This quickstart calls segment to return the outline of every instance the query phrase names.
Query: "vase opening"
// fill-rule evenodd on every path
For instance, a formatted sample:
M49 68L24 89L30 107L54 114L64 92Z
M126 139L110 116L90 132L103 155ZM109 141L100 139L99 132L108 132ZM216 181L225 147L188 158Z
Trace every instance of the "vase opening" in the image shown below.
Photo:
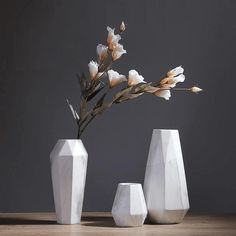
M153 129L153 131L178 131L178 129Z
M132 185L141 185L138 183L119 183L119 185L123 186Z

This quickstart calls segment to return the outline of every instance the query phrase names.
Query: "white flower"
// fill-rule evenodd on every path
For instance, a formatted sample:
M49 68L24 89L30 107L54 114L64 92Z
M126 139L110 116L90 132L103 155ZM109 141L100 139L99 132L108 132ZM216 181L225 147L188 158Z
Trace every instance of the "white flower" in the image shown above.
M170 90L159 90L154 93L156 96L164 98L165 100L169 100L169 99L171 96Z
M92 79L95 79L96 75L97 77L98 71L98 63L94 61L90 61L89 65L88 63L89 71L90 75Z
M113 70L109 70L108 72L108 76L110 84L110 87L114 87L122 82L127 80L125 76L120 74L117 72Z
M190 89L190 90L195 93L197 93L203 91L201 88L194 86Z
M123 20L120 26L120 32L124 32L126 28L124 21Z
M180 82L184 82L185 78L184 74L179 74L179 75L173 78L173 79L175 82L176 83Z
M123 45L119 44L119 42L121 38L122 37L118 34L115 35L114 30L116 30L109 27L107 27L108 33L107 41L108 45L108 47L112 52L112 57L113 61L114 61L121 57L126 51L123 47Z
M167 74L168 77L174 77L180 75L178 74L183 74L184 70L182 67L183 66L178 66L180 67L177 67L169 71Z
M185 78L184 74L183 76L184 69L180 66L172 70L167 73L167 77L165 78L160 81L161 87L166 88L171 88L175 87L177 83L182 82L184 82Z
M123 45L119 44L117 44L117 46L113 49L112 53L112 57L113 61L114 61L120 58L122 55L127 53L125 49L124 50Z
M146 83L146 81L144 81L144 78L141 74L140 76L136 70L131 70L129 71L128 80L128 86L132 86L142 82L142 83Z
M108 26L107 28L108 32L107 42L108 44L109 49L112 50L117 46L119 41L121 38L121 36L119 34L115 35L114 30L116 29L113 29Z
M106 58L107 54L107 51L108 47L104 45L100 44L98 44L97 47L97 53L99 57L99 60L102 61Z
M179 75L173 78L170 79L174 82L170 85L171 88L175 87L178 82L184 82L185 78L186 77L182 74L179 74Z

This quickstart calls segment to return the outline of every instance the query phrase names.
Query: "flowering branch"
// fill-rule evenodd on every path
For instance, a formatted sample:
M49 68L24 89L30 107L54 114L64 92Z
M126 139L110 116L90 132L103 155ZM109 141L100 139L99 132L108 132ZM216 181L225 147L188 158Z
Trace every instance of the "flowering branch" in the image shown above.
M87 127L97 115L101 115L114 104L118 104L138 97L144 94L151 94L169 100L171 94L170 90L185 91L189 91L197 93L203 90L195 86L188 88L175 88L176 84L185 80L184 71L181 65L172 70L170 70L164 78L158 82L146 82L143 76L139 74L136 70L130 70L127 77L111 69L113 64L119 59L120 59L122 55L128 53L119 42L121 39L121 35L125 30L125 24L122 22L119 29L121 34L115 34L115 29L107 27L108 32L107 45L98 44L97 48L98 60L96 61L92 61L88 64L89 72L89 79L83 72L82 75L78 75L79 84L80 84L81 95L79 115L67 99L68 105L77 124L78 128L78 133L77 138L79 139ZM116 87L124 83L127 85L114 95L111 101L105 101L106 96ZM106 89L106 90L94 104L89 106L89 103L94 100L96 96ZM107 78L107 82L103 81Z

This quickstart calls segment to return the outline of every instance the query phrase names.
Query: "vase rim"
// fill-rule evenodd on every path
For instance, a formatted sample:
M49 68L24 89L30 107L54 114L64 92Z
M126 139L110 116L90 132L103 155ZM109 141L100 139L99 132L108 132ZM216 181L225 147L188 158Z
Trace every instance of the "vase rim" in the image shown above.
M80 139L74 139L68 138L70 139L59 139L57 140L64 141L83 141Z
M157 129L153 129L153 131L178 131L178 129L167 129L169 128L165 129L159 129L161 128Z
M142 185L139 183L133 183L129 182L125 183L126 182L122 183L119 183L120 186L124 186L137 185Z

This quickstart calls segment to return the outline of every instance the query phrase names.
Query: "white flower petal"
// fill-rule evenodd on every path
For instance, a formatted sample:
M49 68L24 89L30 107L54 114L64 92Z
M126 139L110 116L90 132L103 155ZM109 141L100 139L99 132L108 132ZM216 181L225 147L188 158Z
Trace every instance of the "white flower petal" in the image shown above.
M128 82L128 86L132 86L142 82L142 83L146 83L146 81L144 81L144 78L141 74L140 76L136 70L131 70L129 71Z
M108 47L104 45L100 44L98 44L97 47L97 53L99 57L100 62L101 61L105 59L107 55L107 51Z
M176 83L180 82L184 82L185 79L185 75L181 74L179 74L179 75L173 78L173 79L175 82Z
M109 70L108 72L108 76L110 84L110 87L113 87L121 83L122 82L127 80L125 76L113 70Z
M157 95L156 96L164 98L165 100L169 100L169 99L171 96L170 90L159 90L153 94Z
M109 46L109 49L112 50L116 47L118 43L121 38L121 37L119 34L115 34L114 31L116 29L113 29L108 26L107 28L108 32L107 42Z
M113 61L114 61L120 58L122 55L127 53L125 49L124 50L123 45L119 44L117 44L117 46L113 49L112 53L112 57Z
M181 74L177 76L170 79L175 83L169 85L170 89L171 88L175 87L177 83L182 82L184 82L185 78L186 77L182 74Z
M167 73L167 76L173 76L174 77L180 74L183 74L184 70L182 66L178 66L180 67L177 67L171 70Z
M92 78L93 78L97 75L98 71L98 63L94 61L90 61L89 65L88 63L89 71L89 72Z

